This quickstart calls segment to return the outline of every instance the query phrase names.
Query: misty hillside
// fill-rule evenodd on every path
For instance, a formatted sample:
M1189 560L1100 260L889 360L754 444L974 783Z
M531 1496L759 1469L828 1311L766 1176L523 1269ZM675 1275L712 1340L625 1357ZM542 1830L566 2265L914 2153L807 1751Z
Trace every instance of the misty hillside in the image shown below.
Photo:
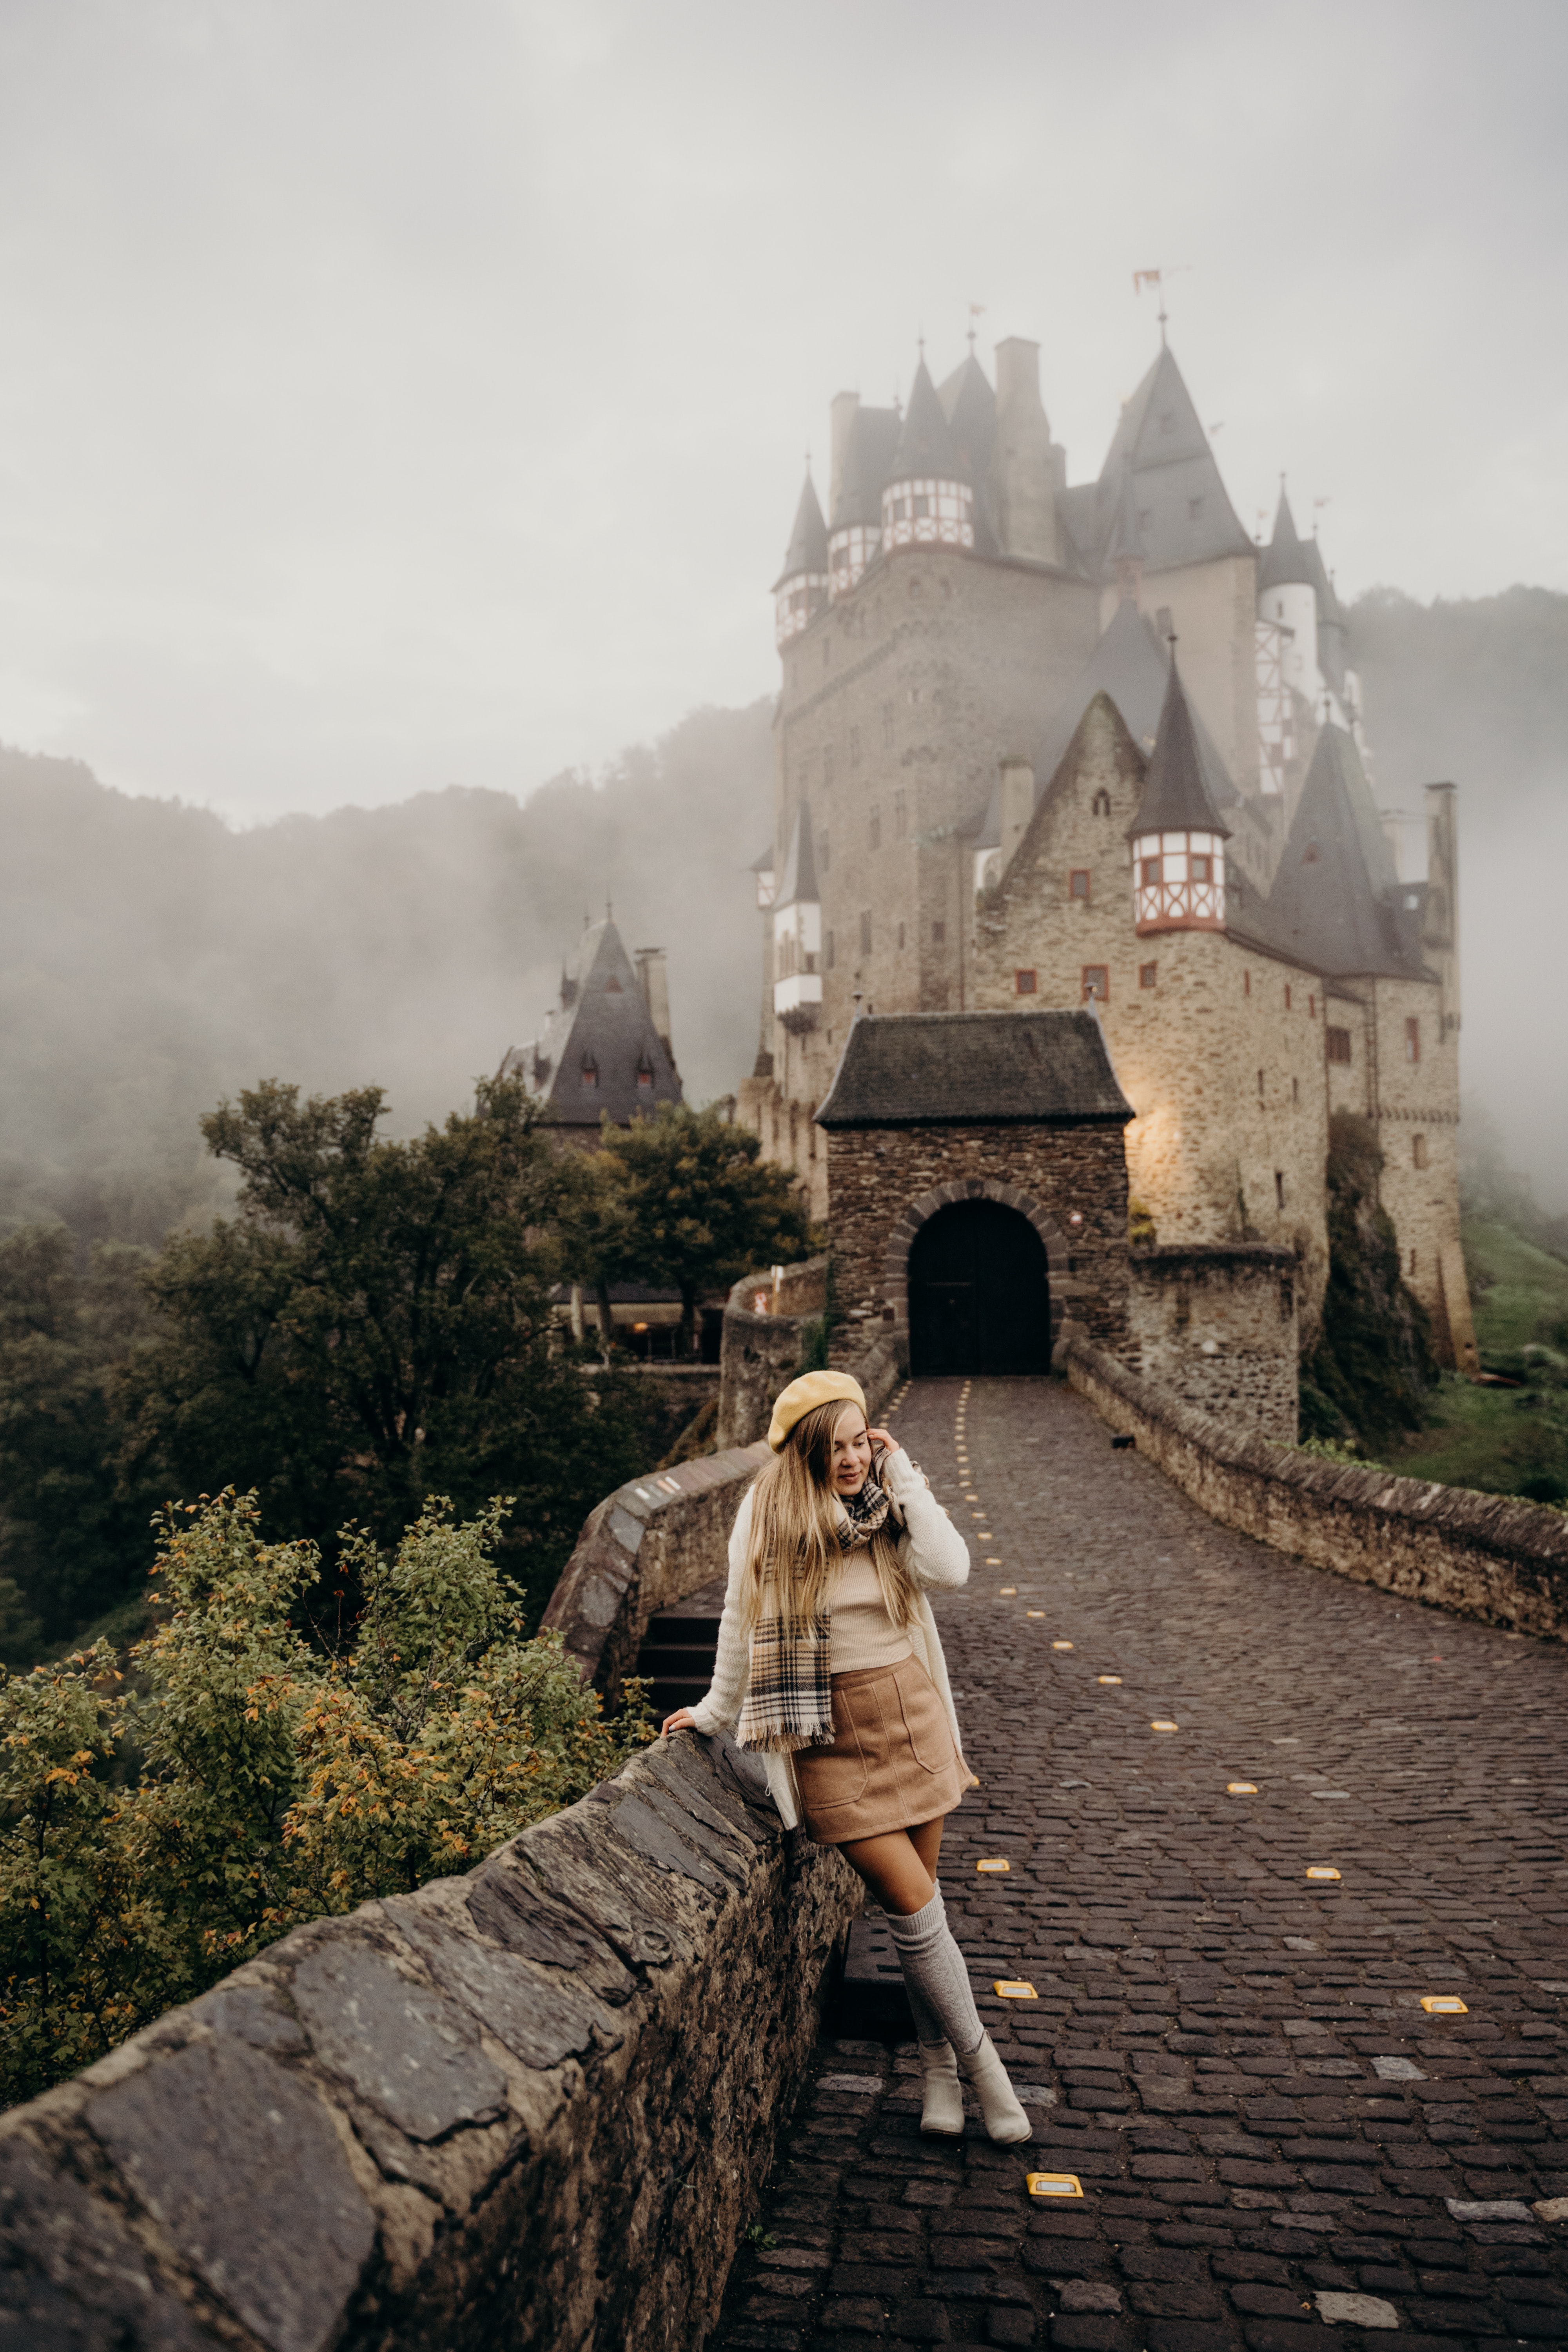
M768 704L693 713L657 746L628 751L605 779L565 774L519 799L456 787L370 812L351 808L237 834L208 812L110 791L79 764L0 751L0 1224L59 1213L82 1233L156 1241L173 1220L216 1201L195 1120L223 1094L274 1074L322 1092L374 1082L388 1088L397 1133L464 1105L474 1079L534 1032L565 948L608 893L627 943L668 948L677 1055L692 1100L727 1092L752 1066L760 941L750 866L772 831ZM1568 1205L1568 1119L1557 1040L1557 877L1568 853L1568 595L1519 587L1494 598L1423 606L1387 589L1364 595L1351 612L1382 801L1419 811L1421 783L1444 776L1461 783L1467 1085L1483 1098L1549 1209Z
M766 703L739 711L695 711L655 747L627 752L605 780L558 776L528 798L453 788L370 812L352 809L236 833L205 811L110 791L79 764L0 750L0 1225L58 1213L85 1234L156 1242L174 1220L216 1200L195 1121L224 1093L276 1075L319 1092L377 1083L390 1090L393 1132L406 1133L470 1101L472 1082L534 1033L572 939L610 895L627 945L668 948L675 1047L690 1100L711 1098L750 1068L756 1046L759 938L752 864L771 835L771 740Z

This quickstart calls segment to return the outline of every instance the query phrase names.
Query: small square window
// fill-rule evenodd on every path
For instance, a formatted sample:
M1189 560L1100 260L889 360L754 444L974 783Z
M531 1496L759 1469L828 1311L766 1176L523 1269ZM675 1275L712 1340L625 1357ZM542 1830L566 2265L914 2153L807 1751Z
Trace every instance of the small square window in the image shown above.
M1300 1106L1300 1083L1299 1078L1293 1076L1291 1081L1292 1087L1292 1098L1293 1106Z
M1250 996L1251 992L1250 980L1250 970L1244 971L1243 977L1244 982L1244 996Z
M1405 1024L1405 1058L1407 1063L1415 1064L1420 1061L1420 1025L1418 1017L1406 1017Z
M1261 1069L1257 1073L1258 1084L1258 1094L1260 1101L1266 1098L1266 1078L1265 1072Z
M1327 1059L1331 1064L1349 1066L1352 1060L1352 1034L1349 1029L1331 1024L1326 1030Z
M1202 854L1193 854L1189 859L1189 878L1195 883L1209 884L1213 879L1211 856Z
M1102 1003L1109 1000L1109 968L1096 965L1081 968L1082 1002L1097 1001Z
M1153 990L1157 985L1157 963L1149 962L1141 965L1139 969L1139 984L1142 989Z
M1163 876L1163 860L1158 856L1145 858L1141 861L1142 883L1144 887L1155 887L1161 883Z
M1284 988L1284 1006L1288 1013L1291 1008L1292 993L1290 984L1287 983Z
M1429 1164L1428 1144L1426 1137L1423 1134L1419 1134L1413 1138L1413 1163L1417 1170L1425 1170Z
M1087 869L1073 869L1069 875L1069 895L1074 899L1087 902L1090 896L1090 871Z
M1021 995L1037 993L1037 971L1033 969L1020 969L1016 971L1016 992Z
M1278 1171L1274 1172L1277 1209L1282 1212L1286 1204L1285 1179L1282 1171Z

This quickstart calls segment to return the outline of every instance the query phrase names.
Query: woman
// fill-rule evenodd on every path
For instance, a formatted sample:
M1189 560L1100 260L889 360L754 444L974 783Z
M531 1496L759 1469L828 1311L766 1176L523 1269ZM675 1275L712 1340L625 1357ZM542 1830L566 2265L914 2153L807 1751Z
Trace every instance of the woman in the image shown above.
M730 1540L728 1585L710 1690L697 1707L672 1713L661 1729L710 1732L737 1722L740 1747L760 1753L783 1822L842 1852L880 1903L899 1952L918 2035L924 2084L921 2131L958 2137L965 2126L960 2074L976 2089L991 2139L1008 2144L1030 2137L1030 2123L978 2018L963 1956L948 1928L936 1871L944 1818L970 1783L927 1588L960 1588L969 1576L968 1549L910 1457L884 1430L868 1428L860 1384L846 1374L814 1371L793 1381L777 1399L767 1439L774 1455L744 1496Z

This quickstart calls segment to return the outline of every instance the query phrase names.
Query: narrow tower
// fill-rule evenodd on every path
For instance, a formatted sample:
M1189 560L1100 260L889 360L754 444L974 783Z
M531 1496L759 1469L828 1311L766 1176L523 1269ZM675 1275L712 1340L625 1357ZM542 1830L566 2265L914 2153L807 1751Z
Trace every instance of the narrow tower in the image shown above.
M914 544L974 549L974 499L953 435L922 357L918 365L897 454L882 495L882 545L885 551Z
M1226 926L1224 843L1230 836L1216 814L1205 783L1194 722L1178 672L1173 646L1167 688L1140 808L1129 830L1132 854L1134 921L1140 937L1174 929L1224 929Z
M828 551L826 529L809 470L800 498L792 536L781 574L774 583L776 643L781 648L806 627L828 603Z

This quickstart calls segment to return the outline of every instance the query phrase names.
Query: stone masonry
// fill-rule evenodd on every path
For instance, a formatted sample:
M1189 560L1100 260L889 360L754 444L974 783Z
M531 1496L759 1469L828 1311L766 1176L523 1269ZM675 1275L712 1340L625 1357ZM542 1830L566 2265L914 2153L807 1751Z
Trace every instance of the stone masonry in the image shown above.
M949 1823L942 1877L984 2017L1037 2122L1032 2147L993 2148L973 2115L962 2145L921 2141L913 2052L907 2042L826 2038L760 2210L763 2236L737 2263L710 2352L858 2352L862 2346L986 2345L1101 2352L1502 2352L1568 2338L1568 1761L1561 1649L1326 1575L1214 1524L1054 1381L917 1382L891 1421L974 1544L969 1588L935 1601L966 1748L981 1780ZM1082 2200L1039 2202L1025 2188L1029 2170L1076 2174ZM1033 2000L997 1999L996 1979L1032 1984ZM1423 2011L1430 1997L1463 2001L1453 2015Z
M1141 1377L1177 1402L1283 1445L1295 1445L1299 1425L1298 1261L1292 1252L1262 1244L1224 1247L1152 1247L1133 1250L1131 1259L1131 1343Z

